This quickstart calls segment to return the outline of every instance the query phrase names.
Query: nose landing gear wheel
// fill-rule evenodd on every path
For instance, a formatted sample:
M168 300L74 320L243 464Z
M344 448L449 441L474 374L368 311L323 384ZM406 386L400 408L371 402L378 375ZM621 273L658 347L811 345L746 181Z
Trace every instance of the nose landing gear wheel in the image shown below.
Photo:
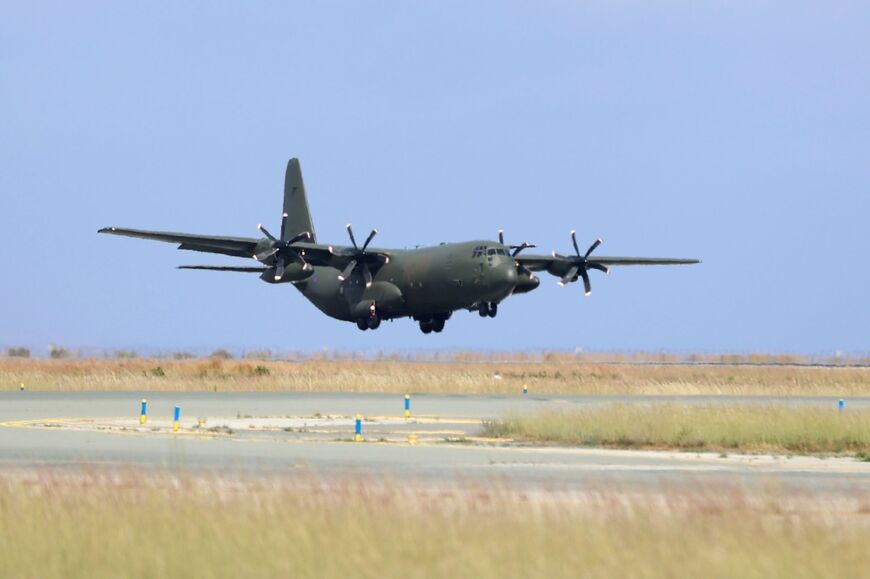
M380 325L381 321L379 317L377 316L373 316L369 318L368 317L367 324L368 329L374 330L378 328Z
M497 313L498 305L497 303L491 303L490 305L489 303L488 313L489 317L493 318L496 317Z
M478 312L481 318L482 317L487 317L489 314L489 304L486 302L481 302L478 306Z
M357 325L360 330L364 331L368 329L369 327L368 320L362 318L357 320Z

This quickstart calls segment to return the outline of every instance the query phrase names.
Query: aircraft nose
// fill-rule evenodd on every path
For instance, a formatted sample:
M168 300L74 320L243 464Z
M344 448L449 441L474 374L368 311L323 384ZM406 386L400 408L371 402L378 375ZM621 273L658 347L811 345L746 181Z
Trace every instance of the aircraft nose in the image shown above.
M501 287L509 287L513 288L517 281L517 276L516 267L512 261L510 261L499 265L494 272L494 282Z

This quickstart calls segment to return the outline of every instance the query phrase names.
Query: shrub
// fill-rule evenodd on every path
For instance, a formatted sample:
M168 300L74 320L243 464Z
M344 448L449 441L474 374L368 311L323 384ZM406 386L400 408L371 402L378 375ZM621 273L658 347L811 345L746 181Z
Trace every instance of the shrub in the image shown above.
M54 345L49 345L49 357L52 359L64 359L70 357L70 352L65 348L60 346Z
M7 353L8 357L15 358L30 358L31 354L30 350L25 347L12 347L7 349Z
M226 359L232 359L233 355L227 349L220 348L211 353L212 358L228 360Z

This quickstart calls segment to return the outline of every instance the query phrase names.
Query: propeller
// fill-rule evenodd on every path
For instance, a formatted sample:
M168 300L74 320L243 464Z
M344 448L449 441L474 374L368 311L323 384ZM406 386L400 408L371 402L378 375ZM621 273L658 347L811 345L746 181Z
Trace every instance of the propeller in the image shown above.
M276 282L283 278L287 261L298 263L305 272L312 268L304 259L300 253L293 249L292 245L300 241L312 239L310 232L303 232L289 239L285 239L286 226L288 215L285 211L282 216L281 229L281 238L276 238L261 224L257 225L260 232L272 242L267 249L258 253L253 256L257 261L264 262L274 257L275 272L274 277Z
M588 262L589 257L597 247L601 244L603 240L599 238L594 241L583 255L581 255L576 239L576 230L570 232L573 247L575 250L575 256L562 256L553 251L553 257L561 261L569 263L570 267L558 283L562 286L575 281L579 278L583 279L585 295L591 295L591 284L588 273L588 269L593 269L608 273L609 269L605 266L601 264Z
M507 246L514 251L511 252L512 257L516 257L519 253L525 249L538 247L534 244L531 244L525 241L518 245L513 245ZM517 263L517 271L519 274L531 276L533 273L520 263ZM504 236L504 229L498 229L498 237L500 245L505 245Z
M525 249L538 247L534 244L523 241L521 245L513 245L507 246L513 250L512 255L514 257L520 253L520 252ZM499 228L498 235L500 245L505 245L504 238L504 230Z
M349 278L356 269L360 269L366 288L372 285L373 277L368 262L374 260L379 262L381 258L378 255L367 253L366 250L372 240L378 232L377 228L372 230L361 247L357 243L352 228L351 224L347 224L346 228L352 244L353 248L347 248L343 250L343 254L353 256L344 269L338 276L339 280L343 281Z

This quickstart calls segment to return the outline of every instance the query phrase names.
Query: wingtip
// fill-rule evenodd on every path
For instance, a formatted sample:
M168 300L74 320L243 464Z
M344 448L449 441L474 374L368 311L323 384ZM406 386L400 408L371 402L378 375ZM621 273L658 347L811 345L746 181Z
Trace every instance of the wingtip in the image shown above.
M110 233L114 232L118 228L114 227L103 227L96 232L99 233Z

